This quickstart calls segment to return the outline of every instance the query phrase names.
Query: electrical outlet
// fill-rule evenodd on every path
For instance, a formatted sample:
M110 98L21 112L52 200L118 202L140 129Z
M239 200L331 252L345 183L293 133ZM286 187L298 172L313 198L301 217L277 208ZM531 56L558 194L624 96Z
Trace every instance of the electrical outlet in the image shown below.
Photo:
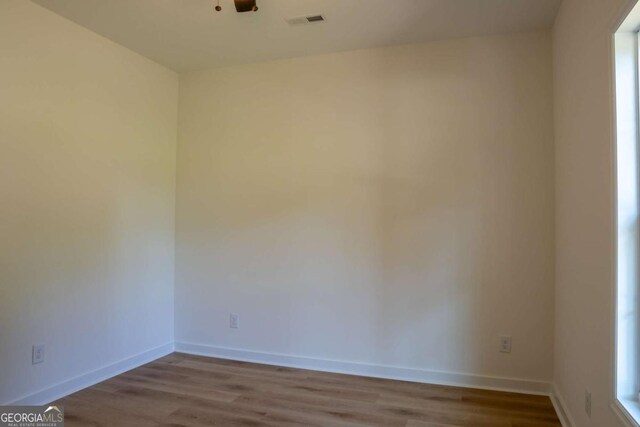
M500 339L499 347L499 351L503 353L511 353L512 343L512 337L510 336L501 336Z
M229 327L234 329L238 329L239 327L239 315L234 313L231 313L229 318L230 324L229 322Z
M33 345L32 350L32 363L33 365L38 364L44 362L45 354L45 346L42 344L38 345Z
M591 418L591 412L592 402L591 393L589 390L585 390L585 411L588 417Z

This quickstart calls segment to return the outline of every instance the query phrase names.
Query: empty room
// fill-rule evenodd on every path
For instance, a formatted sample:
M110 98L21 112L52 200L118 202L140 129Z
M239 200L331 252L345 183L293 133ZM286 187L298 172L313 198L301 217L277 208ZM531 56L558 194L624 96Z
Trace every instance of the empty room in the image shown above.
M157 426L640 427L640 7L635 0L0 0L0 427Z

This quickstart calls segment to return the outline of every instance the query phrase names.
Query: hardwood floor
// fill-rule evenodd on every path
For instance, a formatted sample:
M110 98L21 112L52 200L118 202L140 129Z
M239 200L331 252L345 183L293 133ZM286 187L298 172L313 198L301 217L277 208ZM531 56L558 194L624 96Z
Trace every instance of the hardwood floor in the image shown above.
M67 427L83 426L297 426L497 427L540 427L561 426L548 397L369 378L217 359L175 353L66 397L57 402L65 405L65 420Z

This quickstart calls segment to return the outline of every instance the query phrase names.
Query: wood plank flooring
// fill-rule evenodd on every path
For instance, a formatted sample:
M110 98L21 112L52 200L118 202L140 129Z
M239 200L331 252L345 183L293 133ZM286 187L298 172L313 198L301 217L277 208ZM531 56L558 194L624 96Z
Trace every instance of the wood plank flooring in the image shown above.
M116 426L120 427L177 426L319 426L478 427L557 427L561 425L548 397L378 379L256 364L174 353L66 397L57 402L65 405L65 426Z

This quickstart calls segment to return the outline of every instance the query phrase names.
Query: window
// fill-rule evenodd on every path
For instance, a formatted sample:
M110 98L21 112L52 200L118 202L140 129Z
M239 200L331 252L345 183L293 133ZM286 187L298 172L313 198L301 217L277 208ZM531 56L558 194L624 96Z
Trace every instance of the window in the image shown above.
M639 243L639 149L639 115L638 102L640 86L639 81L639 40L638 29L640 22L639 16L640 8L635 8L623 23L614 36L615 46L616 140L616 242L616 300L615 405L619 413L637 426L640 419L640 321L639 298L640 294L639 265L640 258Z

